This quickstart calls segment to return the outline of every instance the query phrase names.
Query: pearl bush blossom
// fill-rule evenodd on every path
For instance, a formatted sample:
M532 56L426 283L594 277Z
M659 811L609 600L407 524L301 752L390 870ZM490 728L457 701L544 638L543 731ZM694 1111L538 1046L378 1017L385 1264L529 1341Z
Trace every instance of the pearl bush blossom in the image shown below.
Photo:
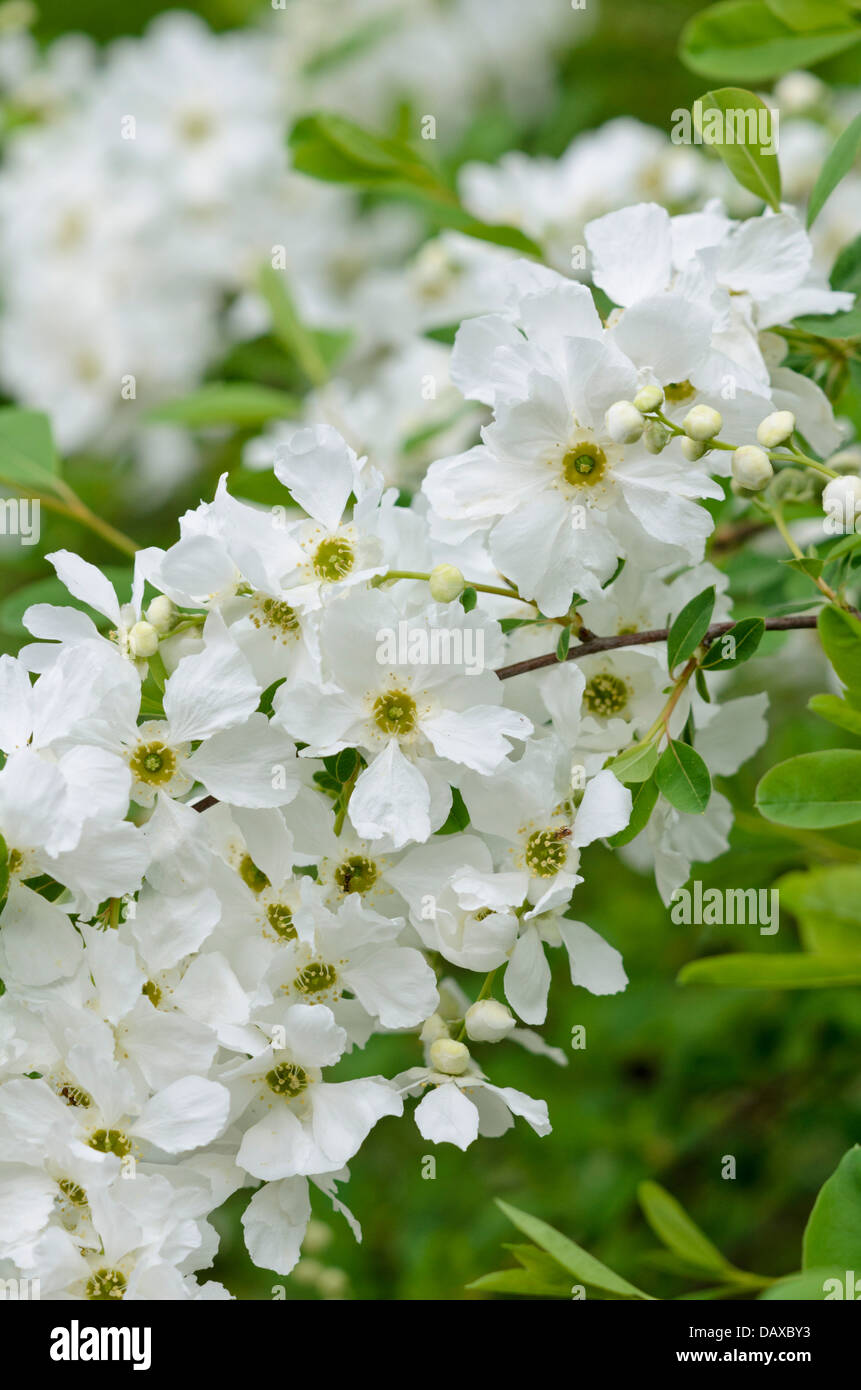
M38 1279L47 1299L225 1299L230 1293L206 1276L218 1248L212 1214L239 1189L254 1190L242 1221L251 1260L284 1276L297 1265L313 1202L326 1201L362 1234L338 1192L373 1128L413 1119L426 1142L465 1148L523 1122L540 1138L552 1130L546 1102L505 1084L510 1045L529 1050L536 1069L563 1064L548 1003L554 968L576 989L607 997L629 984L620 949L582 918L577 896L598 843L651 872L662 900L728 846L732 809L707 776L732 774L766 740L766 695L725 699L726 673L702 662L715 634L734 622L726 577L705 557L714 508L732 489L762 489L799 458L794 430L824 455L842 440L826 394L776 353L772 330L799 314L833 315L849 305L819 274L810 240L791 207L736 221L717 203L675 216L651 201L623 208L613 188L582 231L609 308L559 267L442 237L400 271L404 323L368 329L367 355L398 342L417 372L440 360L463 421L437 435L407 488L392 484L393 426L411 415L388 363L372 389L334 382L309 392L301 421L279 422L248 447L284 492L270 509L232 496L229 476L178 520L174 544L137 551L128 603L95 565L65 549L47 556L71 603L35 603L22 615L28 641L0 667L0 1277ZM95 316L88 363L70 359L69 324L60 324L34 405L64 399L59 438L74 449L115 424L102 377L119 331L94 286L96 265L117 242L105 208L106 167L117 157L84 138L140 92L153 115L113 215L134 220L134 239L157 237L158 344L166 331L176 360L159 359L147 304L153 285L131 285L123 323L154 394L204 372L227 287L254 323L247 224L269 231L289 204L274 137L279 48L260 66L261 36L214 38L190 16L170 16L141 40L117 45L93 88L72 62L56 89L81 150L53 193L50 221L34 203L1 233L25 271L51 239L82 277L81 298L64 309ZM0 320L0 378L13 390L30 377L20 324L38 292L26 273ZM0 206L15 206L58 141L48 124L21 137L0 182ZM513 158L496 180L474 168L464 178L485 214L544 174ZM706 769L702 805L654 770L677 748ZM330 320L319 245L297 274L318 325ZM673 623L707 595L706 629L680 660L673 652ZM452 350L417 339L433 322L428 283L460 325ZM310 215L309 247L336 202L339 238L354 209L347 196L322 194ZM378 1036L395 1037L403 1065L382 1076L363 1058ZM196 218L208 226L190 268L173 253ZM565 158L571 179L619 130ZM663 172L693 196L696 175L682 158ZM458 3L446 23L472 33L473 7ZM426 15L407 48L419 64L431 25ZM284 202L254 205L272 170ZM100 216L83 226L74 217L82 188ZM232 94L238 110L211 107L214 89ZM127 267L108 263L104 275L123 284ZM152 196L165 168L172 172L163 200ZM507 43L484 62L504 70ZM295 7L313 37L311 6Z

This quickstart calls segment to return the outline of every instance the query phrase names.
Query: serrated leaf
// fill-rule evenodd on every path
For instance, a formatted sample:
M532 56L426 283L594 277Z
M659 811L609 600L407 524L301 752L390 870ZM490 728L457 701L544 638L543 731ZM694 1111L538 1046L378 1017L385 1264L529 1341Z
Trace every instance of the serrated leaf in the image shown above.
M720 120L714 124L723 134L719 141L706 140L708 147L716 152L740 185L764 201L775 211L780 210L781 182L776 146L776 126L772 125L772 114L761 99L752 92L736 86L707 91L699 100L703 116L704 138L709 128L706 112L720 112ZM747 141L748 125L747 112L753 113L752 127L757 134L771 132L765 144ZM743 113L745 140L736 140L736 113Z
M688 963L678 974L678 983L682 985L705 984L741 988L770 989L789 989L839 987L861 984L861 956L835 956L809 953L781 954L732 953L709 957Z
M775 823L805 829L817 829L849 824L861 818L861 750L841 750L837 749L800 754L776 765L763 776L756 789L756 806L764 818Z
M670 627L667 638L667 648L668 666L671 672L679 663L687 660L694 652L708 630L715 601L715 587L711 586L694 597L683 607Z
M807 213L807 228L809 229L833 191L845 176L851 170L861 146L861 113L858 113L837 139L823 165L810 196Z
M580 1282L624 1298L642 1299L652 1301L651 1296L631 1284L545 1222L528 1214L496 1198L496 1204L514 1225L550 1255Z
M754 617L741 620L725 633L715 639L711 644L701 663L701 667L706 670L719 670L730 669L746 661L755 654L765 633L765 623L763 619ZM728 648L725 638L731 638L734 646L734 656L724 655Z
M700 814L705 811L711 794L711 779L706 765L701 756L688 744L672 739L658 761L655 774L658 787L663 796L677 809L688 814Z
M727 1270L732 1268L719 1250L694 1223L677 1200L657 1183L648 1181L639 1184L638 1197L647 1220L655 1233L668 1249L690 1264L708 1271L726 1276Z

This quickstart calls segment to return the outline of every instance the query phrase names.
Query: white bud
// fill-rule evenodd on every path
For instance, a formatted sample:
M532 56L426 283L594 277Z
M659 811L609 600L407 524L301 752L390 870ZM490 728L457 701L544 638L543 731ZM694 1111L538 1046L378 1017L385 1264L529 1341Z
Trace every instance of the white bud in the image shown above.
M470 1061L469 1049L461 1042L448 1038L440 1038L431 1045L430 1052L430 1060L432 1068L447 1075L462 1075L466 1070Z
M784 75L775 86L772 99L774 105L787 115L797 115L817 105L828 91L820 79L805 71L793 71Z
M824 508L828 513L838 508L842 511L850 507L853 515L861 508L861 477L854 475L845 475L829 481L823 490L822 499Z
M788 440L795 429L796 423L794 414L789 411L778 411L770 414L761 421L756 432L756 437L760 445L767 449L775 448Z
M756 445L744 445L734 451L732 459L732 475L738 485L749 490L759 491L767 485L773 476L774 472L772 465L766 453Z
M692 439L687 436L682 436L679 440L681 450L683 454L688 461L694 462L703 457L706 452L706 443Z
M655 420L648 420L643 435L643 443L646 449L653 455L657 455L664 449L670 438L669 430L659 421Z
M160 634L166 633L173 623L176 610L172 601L164 595L158 595L151 602L146 610L145 617L148 623Z
M516 1021L507 1006L496 1000L486 999L475 1002L466 1012L465 1021L467 1036L472 1040L478 1042L497 1042L504 1038L516 1025Z
M438 1038L448 1038L448 1028L446 1022L438 1013L434 1013L423 1023L420 1034L421 1040L426 1043L434 1043Z
M720 431L723 425L722 416L718 411L708 405L700 404L695 406L688 412L683 421L683 427L689 438L698 441L706 441L715 437Z
M605 425L607 433L614 442L624 444L634 443L641 437L645 424L643 416L631 401L621 400L612 404L605 414Z
M656 385L647 385L640 389L634 398L633 404L641 413L649 413L658 409L663 402L664 396L662 388Z
M131 629L128 635L129 649L134 658L148 658L154 655L158 649L159 641L158 633L153 625L145 621L139 621Z
M465 586L464 576L458 568L450 564L439 564L431 572L429 578L429 585L431 597L437 602L446 603L456 600L463 593Z

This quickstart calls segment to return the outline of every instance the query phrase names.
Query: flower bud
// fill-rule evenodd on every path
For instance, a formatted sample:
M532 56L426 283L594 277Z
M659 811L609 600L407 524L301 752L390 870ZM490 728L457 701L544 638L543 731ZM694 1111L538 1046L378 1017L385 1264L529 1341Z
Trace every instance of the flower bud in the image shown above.
M722 417L718 411L707 405L698 404L689 411L683 421L683 427L688 437L696 441L706 441L715 437L720 431L723 425Z
M469 1049L461 1042L448 1038L440 1038L431 1045L430 1052L430 1060L432 1068L447 1075L460 1075L464 1073L469 1065L470 1057Z
M646 414L657 410L663 402L664 396L662 388L656 385L647 385L640 389L634 398L633 404L640 412Z
M784 443L789 439L795 428L796 422L794 414L789 411L778 411L770 414L762 420L757 428L756 435L759 444L768 449L774 448Z
M660 454L670 439L670 432L659 420L648 420L643 435L643 444L650 454Z
M829 481L823 490L822 499L824 509L829 512L838 509L845 510L850 507L854 516L861 508L861 477L854 475L845 475Z
M157 595L150 603L145 614L146 621L161 635L167 632L173 623L176 610L173 603L167 596Z
M516 1021L507 1006L496 1000L486 999L475 1002L466 1012L465 1019L467 1036L472 1040L478 1042L499 1042L516 1026Z
M439 564L430 572L429 585L431 597L437 602L446 603L456 600L463 593L465 586L464 576L458 568L450 564Z
M612 404L605 414L605 425L607 433L615 443L628 444L636 442L642 435L645 423L642 414L631 401L621 400Z
M732 459L732 476L741 487L757 492L766 486L774 475L774 470L766 453L756 445L744 445L734 451Z
M703 457L707 450L705 443L691 438L687 436L682 436L679 441L682 453L688 461L694 462Z
M432 1013L422 1026L420 1036L422 1041L426 1043L433 1043L440 1038L448 1038L448 1028L444 1019L437 1013Z
M131 629L128 635L129 649L133 657L146 659L154 655L158 649L159 641L158 633L153 625L145 621L138 621Z

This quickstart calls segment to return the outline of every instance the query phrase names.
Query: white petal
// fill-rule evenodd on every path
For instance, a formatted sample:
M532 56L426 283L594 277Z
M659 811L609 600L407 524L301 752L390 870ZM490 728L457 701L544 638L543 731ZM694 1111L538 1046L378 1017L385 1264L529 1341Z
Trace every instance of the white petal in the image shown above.
M511 955L504 979L504 989L506 997L514 1010L526 1023L539 1024L544 1021L547 1011L547 1000L551 975L540 936L536 929L528 928L517 941Z
M170 1085L154 1095L144 1106L131 1132L168 1153L180 1153L209 1143L221 1133L228 1120L230 1096L226 1088L218 1083L199 1077L189 1076Z
M116 625L120 624L120 605L112 585L99 569L72 552L61 550L47 555L61 581L72 595L108 618Z
M182 658L166 684L163 703L172 741L179 743L208 737L222 729L245 722L256 709L261 691L249 664L229 635L221 617L213 611L207 619L204 631L205 648L201 651Z
M395 850L413 840L421 842L427 839L432 831L429 817L430 795L426 781L418 768L404 757L396 739L391 739L387 747L358 777L349 805L349 819L360 836L371 840L391 836Z
M440 1085L426 1094L415 1110L415 1120L422 1137L434 1143L451 1143L465 1151L478 1136L479 1124L479 1113L477 1108L456 1085L450 1083Z
M272 1270L281 1275L288 1275L299 1260L301 1248L311 1213L311 1207L307 1180L299 1177L265 1184L252 1198L242 1217L246 1246L254 1264L259 1268Z
M421 952L414 948L393 946L382 948L362 958L360 965L352 965L345 972L345 979L364 1008L387 1028L413 1027L422 1022L434 1012L439 1002L434 973Z
M629 980L624 969L621 954L598 934L584 923L560 918L559 930L569 956L572 983L584 987L591 993L597 995L615 994L625 989Z
M187 770L221 801L229 804L253 808L275 807L291 801L299 789L298 777L286 775L295 765L295 744L282 730L272 726L264 713L254 713L240 726L217 732L199 747L186 762Z
M41 986L72 975L80 963L83 946L81 938L65 913L25 886L12 882L0 923L0 947L4 952L9 972L7 979L26 985Z
M533 725L523 714L500 707L478 705L461 713L448 709L422 722L422 727L438 756L466 766L479 773L487 775L493 772L512 749L511 739L525 739L533 732Z
M629 788L620 783L611 771L605 770L600 772L587 783L582 800L576 814L572 837L573 844L578 848L590 844L595 840L613 835L626 827L630 819L632 804L632 795Z
M329 1158L328 1169L343 1166L358 1150L372 1128L384 1115L398 1116L403 1113L403 1100L393 1085L380 1078L362 1078L333 1084L321 1083L314 1086L312 1100L313 1107L312 1124L313 1136L320 1149Z
M279 447L275 453L274 471L279 480L289 489L298 505L330 531L337 529L356 480L358 458L335 428L328 425L317 425L295 430L287 445Z
M347 1042L346 1032L336 1022L332 1011L325 1005L296 1004L289 1008L283 1020L286 1048L301 1066L316 1068L334 1065L342 1055Z

